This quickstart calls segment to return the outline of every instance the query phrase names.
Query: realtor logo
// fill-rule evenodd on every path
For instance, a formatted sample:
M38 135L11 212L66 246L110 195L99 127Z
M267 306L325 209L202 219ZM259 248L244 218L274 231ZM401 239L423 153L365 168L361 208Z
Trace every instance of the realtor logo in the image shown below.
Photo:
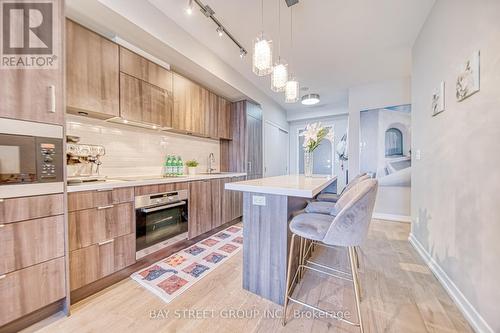
M29 2L0 0L1 16L1 57L1 68L11 68L15 69L20 68L55 68L55 61L57 58L54 53L54 6L53 1L42 1L32 0Z

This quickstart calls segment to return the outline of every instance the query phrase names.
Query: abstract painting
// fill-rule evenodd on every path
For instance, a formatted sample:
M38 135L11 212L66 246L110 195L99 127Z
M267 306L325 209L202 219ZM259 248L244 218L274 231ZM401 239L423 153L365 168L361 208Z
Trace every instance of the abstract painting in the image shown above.
M432 98L432 115L434 116L444 111L445 109L445 83L446 82L442 81L439 87L434 92Z
M480 52L476 50L468 60L465 63L460 74L458 75L456 85L456 96L458 101L462 101L467 98L474 94L480 90Z

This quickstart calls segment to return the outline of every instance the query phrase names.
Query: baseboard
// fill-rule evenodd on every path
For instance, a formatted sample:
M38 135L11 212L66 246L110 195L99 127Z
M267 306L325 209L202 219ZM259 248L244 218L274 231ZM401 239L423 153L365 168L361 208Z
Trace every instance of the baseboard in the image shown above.
M411 223L411 216L398 215L394 214L374 213L373 213L372 217L375 219L385 220L392 221L400 222Z
M445 272L423 247L419 241L415 238L413 234L410 234L408 240L425 262L460 310L475 332L482 333L494 333L493 329L488 324L470 303L454 283Z

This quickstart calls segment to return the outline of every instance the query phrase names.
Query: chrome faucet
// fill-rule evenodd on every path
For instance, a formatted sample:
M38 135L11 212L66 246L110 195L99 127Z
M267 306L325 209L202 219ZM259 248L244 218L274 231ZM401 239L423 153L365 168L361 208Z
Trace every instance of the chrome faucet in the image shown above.
M215 158L213 153L210 153L208 157L208 167L207 171L209 174L216 170L217 169L213 168L213 163L215 163Z

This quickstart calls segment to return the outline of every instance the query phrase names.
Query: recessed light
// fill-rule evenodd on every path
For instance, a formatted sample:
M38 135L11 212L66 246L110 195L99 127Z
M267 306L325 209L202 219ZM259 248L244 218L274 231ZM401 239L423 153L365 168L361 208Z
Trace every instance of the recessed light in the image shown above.
M313 94L308 94L303 96L301 99L301 104L308 106L314 105L320 102L320 98L319 94L317 94L311 93Z

